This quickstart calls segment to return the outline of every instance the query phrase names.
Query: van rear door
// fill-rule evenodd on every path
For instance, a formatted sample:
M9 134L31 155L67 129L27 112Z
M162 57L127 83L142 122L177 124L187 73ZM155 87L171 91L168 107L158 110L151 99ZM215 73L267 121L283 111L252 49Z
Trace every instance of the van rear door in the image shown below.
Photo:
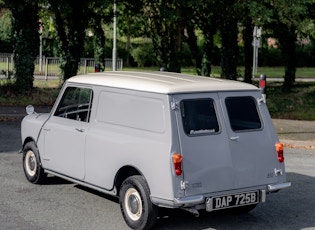
M247 92L229 92L219 93L223 111L226 116L225 122L228 134L233 165L235 172L235 176L238 183L238 187L243 188L252 186L276 183L277 179L274 174L275 168L279 168L279 163L275 151L275 142L278 140L273 128L271 120L265 103L263 102L258 103L259 98L261 98L261 94L258 91L249 93Z
M181 148L181 153L183 156L183 174L186 185L185 196L232 189L236 187L233 162L230 152L230 147L226 140L228 140L228 134L224 125L219 117L222 117L222 111L217 93L209 93L205 94L175 95L175 102L179 105L176 111L176 115L178 122L178 130Z
M181 147L181 152L183 156L183 175L186 186L185 193L186 196L244 188L276 182L274 177L269 176L274 170L276 162L276 157L272 137L267 132L256 100L256 95L248 97L248 94L234 93L210 93L183 95L177 95L175 99L180 108L176 111L178 122L178 129ZM232 120L234 111L241 113L237 116L245 116L239 125L245 123L248 118L251 118L248 125L251 125L251 129L245 128L238 130L234 123L230 121L230 116ZM257 97L259 97L259 92L257 92ZM245 109L244 113L240 110Z

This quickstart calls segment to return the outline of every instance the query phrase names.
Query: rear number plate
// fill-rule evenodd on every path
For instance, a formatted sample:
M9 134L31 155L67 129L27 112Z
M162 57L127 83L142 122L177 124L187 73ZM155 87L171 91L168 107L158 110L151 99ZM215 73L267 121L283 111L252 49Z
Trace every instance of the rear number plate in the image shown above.
M259 203L259 191L252 191L250 192L249 192L234 194L222 196L213 197L209 198L206 199L206 210L209 211L217 210L222 209L234 207L242 206Z

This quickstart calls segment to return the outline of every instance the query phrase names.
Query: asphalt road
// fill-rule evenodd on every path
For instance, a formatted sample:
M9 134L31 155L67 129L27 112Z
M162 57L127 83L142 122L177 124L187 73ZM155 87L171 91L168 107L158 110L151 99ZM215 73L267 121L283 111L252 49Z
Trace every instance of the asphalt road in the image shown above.
M17 153L20 147L20 122L0 122L0 230L12 229L33 230L53 230L74 229L78 230L119 229L128 229L121 215L118 200L100 193L54 177L50 177L48 183L44 185L34 185L26 181L22 167L22 156ZM288 180L292 182L292 187L275 194L268 195L266 203L261 204L250 213L238 215L229 213L202 213L198 219L185 211L177 210L162 210L162 214L157 223L155 229L229 229L315 229L315 201L314 197L315 185L315 150L304 148L290 148L285 150L285 158Z

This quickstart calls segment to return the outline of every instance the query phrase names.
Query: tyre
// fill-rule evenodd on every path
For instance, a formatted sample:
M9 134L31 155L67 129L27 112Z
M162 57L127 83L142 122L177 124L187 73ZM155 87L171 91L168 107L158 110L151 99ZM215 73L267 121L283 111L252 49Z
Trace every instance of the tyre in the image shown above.
M25 175L28 181L35 184L40 184L44 182L48 174L44 173L44 170L41 165L39 154L37 147L34 142L29 142L24 146L23 151L23 167Z
M158 207L151 202L150 197L150 193L149 188L146 182L142 176L131 176L126 179L123 183L120 189L119 194L119 201L123 217L128 226L133 229L149 229L155 224L158 214Z

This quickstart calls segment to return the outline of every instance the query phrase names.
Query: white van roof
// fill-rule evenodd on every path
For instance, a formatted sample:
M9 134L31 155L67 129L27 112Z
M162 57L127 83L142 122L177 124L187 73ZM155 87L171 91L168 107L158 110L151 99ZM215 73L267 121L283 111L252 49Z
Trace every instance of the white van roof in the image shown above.
M184 74L169 72L144 72L122 71L110 71L108 72L92 73L83 75L79 75L68 79L68 82L97 85L119 88L129 89L141 91L160 93L164 94L181 93L203 92L216 91L228 91L251 90L258 90L257 86L236 81L205 77Z

